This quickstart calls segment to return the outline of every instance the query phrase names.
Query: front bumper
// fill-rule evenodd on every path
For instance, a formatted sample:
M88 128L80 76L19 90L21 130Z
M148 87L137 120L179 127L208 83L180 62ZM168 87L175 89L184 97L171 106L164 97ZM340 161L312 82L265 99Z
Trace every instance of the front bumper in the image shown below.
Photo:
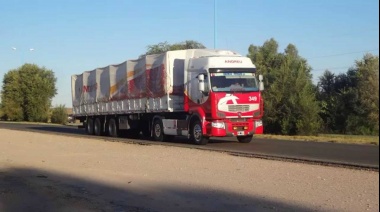
M234 120L217 120L207 123L206 128L207 132L207 136L214 137L243 136L250 136L256 134L263 134L263 127L262 120L255 120L241 121L241 122Z

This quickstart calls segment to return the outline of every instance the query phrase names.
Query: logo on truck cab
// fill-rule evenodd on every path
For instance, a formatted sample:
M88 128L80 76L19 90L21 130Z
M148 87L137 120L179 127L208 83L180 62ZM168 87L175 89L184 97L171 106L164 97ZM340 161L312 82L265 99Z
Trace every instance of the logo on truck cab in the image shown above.
M259 103L252 103L252 101L256 101L258 97L252 96L248 97L249 102L245 102L248 100L244 100L244 95L242 100L239 97L232 94L226 94L225 96L220 98L217 104L217 109L222 112L234 113L241 117L243 112L247 112L254 111L258 110L260 106Z
M242 63L242 60L225 60L225 63Z

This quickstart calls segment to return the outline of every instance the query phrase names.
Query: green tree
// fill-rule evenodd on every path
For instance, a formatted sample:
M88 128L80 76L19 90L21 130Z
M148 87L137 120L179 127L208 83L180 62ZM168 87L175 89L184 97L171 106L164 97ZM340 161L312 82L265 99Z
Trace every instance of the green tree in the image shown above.
M367 118L369 123L373 126L372 131L375 133L379 133L379 56L374 56L370 54L365 54L362 60L356 61L358 83L359 97L361 105L364 111L364 113Z
M18 69L12 70L5 74L3 81L2 98L2 106L4 114L7 119L15 120L20 121L18 120L41 122L46 122L48 119L48 114L51 104L52 99L56 94L57 91L55 86L56 80L52 71L42 67L32 64L25 64Z
M2 107L3 115L4 119L9 120L19 121L23 120L23 114L22 101L23 103L22 97L22 93L20 83L21 81L20 76L17 70L12 70L10 71L4 75L3 79L2 94Z
M324 131L328 133L346 133L346 127L350 116L352 120L352 116L357 112L356 106L358 102L356 85L357 83L355 70L351 69L349 72L336 75L327 70L324 73L319 79L318 86L319 90L318 99L320 100L321 108L320 115L324 123L325 128Z
M316 89L312 82L312 78L309 67L306 60L299 56L297 48L290 43L282 54L278 52L278 43L272 38L264 43L262 47L258 46L250 45L248 57L252 59L253 63L257 66L258 72L264 75L264 81L266 89L263 94L265 103L264 128L267 133L286 134L301 134L305 135L310 134L316 134L320 126L320 119L318 115L319 109L318 103L316 99Z
M68 118L66 110L65 105L60 105L52 109L51 122L53 123L62 124L66 124L67 122L67 118Z
M1 121L4 117L4 115L2 107L2 103L0 101L0 119Z
M321 109L320 112L320 117L322 118L324 125L323 123L324 128L323 131L328 132L333 132L336 130L335 125L335 116L337 112L336 109L337 100L335 88L335 81L336 77L333 73L328 70L326 70L323 75L319 77L318 88L318 97Z
M168 42L161 42L157 44L147 46L147 52L143 55L139 56L141 57L145 55L158 54L173 50L177 50L194 49L205 49L206 47L202 44L196 41L190 40L186 40L186 41L173 44L169 44Z
M186 41L178 43L176 43L170 46L170 50L175 50L192 49L205 49L206 47L202 44L196 41L190 40L186 40Z
M360 60L356 61L355 66L351 68L345 73L335 75L328 71L326 71L322 77L320 77L318 84L319 91L318 98L320 101L322 108L320 115L323 120L326 132L349 134L361 134L366 135L379 133L379 78L378 57L367 54Z

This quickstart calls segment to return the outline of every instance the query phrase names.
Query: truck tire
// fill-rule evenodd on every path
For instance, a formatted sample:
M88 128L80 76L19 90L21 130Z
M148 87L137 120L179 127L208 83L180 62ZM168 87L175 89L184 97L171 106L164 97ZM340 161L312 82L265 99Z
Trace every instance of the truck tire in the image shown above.
M116 121L114 118L111 118L108 122L107 128L108 132L108 135L112 137L118 137L118 129Z
M94 122L92 118L88 118L86 125L86 130L87 134L92 135L94 134Z
M165 138L164 134L162 121L160 119L156 119L154 122L153 127L153 139L156 141L160 141L160 142L164 141L164 136Z
M254 136L238 136L237 139L240 143L250 143L252 141L252 137Z
M101 119L97 118L95 119L94 130L94 134L98 136L104 135L103 134L103 130L102 123Z
M201 122L197 120L197 121L192 122L190 130L190 138L193 143L199 145L206 145L208 143L209 139L208 137L203 136L202 127Z

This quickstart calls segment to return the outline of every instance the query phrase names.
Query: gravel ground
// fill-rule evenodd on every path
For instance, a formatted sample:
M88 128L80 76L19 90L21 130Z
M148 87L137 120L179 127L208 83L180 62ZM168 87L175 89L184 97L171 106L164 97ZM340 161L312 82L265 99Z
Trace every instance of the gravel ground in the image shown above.
M109 142L99 138L80 138L0 129L0 211L356 211L379 211L379 173L375 172L278 161L239 157L226 154L185 148L149 145L128 144L116 142Z

